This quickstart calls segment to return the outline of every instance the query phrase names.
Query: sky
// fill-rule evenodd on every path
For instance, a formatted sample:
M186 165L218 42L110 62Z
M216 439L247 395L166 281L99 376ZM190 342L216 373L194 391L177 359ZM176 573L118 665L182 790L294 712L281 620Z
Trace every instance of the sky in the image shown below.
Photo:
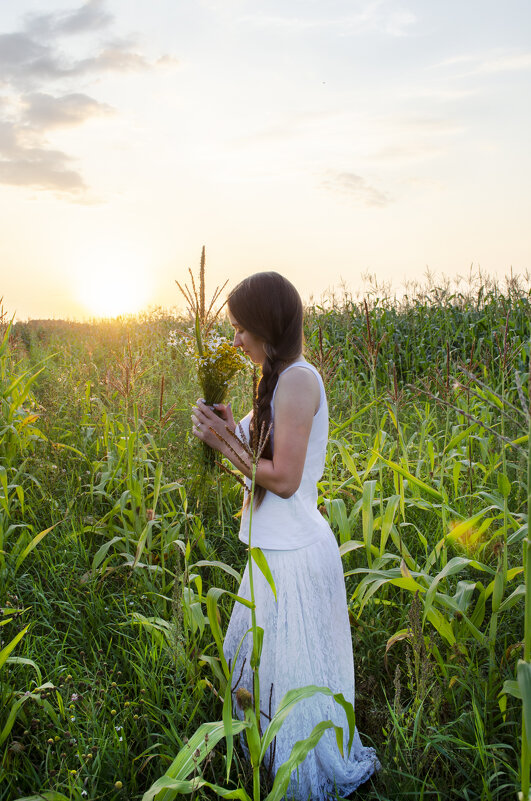
M229 288L249 273L271 268L285 274L308 300L343 285L357 292L368 274L397 288L426 275L466 276L471 268L498 277L531 270L531 4L524 0L250 0L19 0L0 4L0 291L5 309L18 318L90 318L182 304L175 280L186 281L188 268L197 269L203 244L207 255L207 288L229 280Z

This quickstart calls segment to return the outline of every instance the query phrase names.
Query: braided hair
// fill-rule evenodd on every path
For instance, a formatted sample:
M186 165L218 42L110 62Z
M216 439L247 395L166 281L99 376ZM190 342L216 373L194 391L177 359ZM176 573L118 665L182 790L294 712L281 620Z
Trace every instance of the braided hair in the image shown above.
M228 306L232 315L243 328L264 341L265 359L253 406L254 410L250 425L251 447L256 449L260 431L269 429L272 417L271 406L272 398L281 370L301 354L303 343L303 309L301 299L296 289L286 278L275 272L261 272L252 275L240 282L231 292L228 299ZM259 506L265 494L265 489L257 485L254 498L255 508ZM270 436L261 455L272 460L273 452Z

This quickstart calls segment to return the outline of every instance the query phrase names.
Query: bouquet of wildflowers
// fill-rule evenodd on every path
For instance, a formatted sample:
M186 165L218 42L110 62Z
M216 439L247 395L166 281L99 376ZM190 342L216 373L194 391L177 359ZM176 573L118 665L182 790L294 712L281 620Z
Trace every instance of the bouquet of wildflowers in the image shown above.
M217 287L207 308L205 301L205 247L202 249L199 278L199 289L197 289L193 275L189 270L192 288L176 283L187 302L189 310L194 319L194 327L190 330L188 338L188 352L196 363L198 376L205 402L209 406L226 401L231 380L247 363L245 356L231 344L229 340L213 331L213 326L224 304L215 311L215 305L226 283L221 288ZM208 456L207 462L213 463L213 450L205 445ZM177 331L170 335L170 344L177 344Z
M243 354L234 347L228 339L216 333L209 333L204 339L196 323L195 349L191 355L197 365L198 377L206 404L210 406L226 402L230 382L237 372L245 366L247 361Z

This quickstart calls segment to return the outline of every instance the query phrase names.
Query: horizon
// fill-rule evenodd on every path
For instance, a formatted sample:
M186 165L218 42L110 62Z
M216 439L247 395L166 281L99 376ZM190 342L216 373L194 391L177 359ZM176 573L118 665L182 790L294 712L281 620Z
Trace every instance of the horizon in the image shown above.
M472 268L467 275L436 276L427 271L423 277L405 282L400 289L389 282L378 283L374 275L364 275L362 286L353 291L345 282L330 287L317 298L311 294L306 297L301 295L305 311L320 306L324 308L342 307L347 303L357 303L361 306L366 299L370 306L388 302L393 306L410 305L422 301L431 301L430 294L439 293L444 297L461 295L460 300L476 300L478 296L486 300L493 291L505 297L512 292L522 295L531 296L531 276L529 272L517 274L511 272L505 276L489 275L479 269L474 272ZM48 323L60 323L86 325L117 322L140 322L144 317L148 321L154 317L165 317L179 319L193 316L183 302L170 306L152 304L136 311L109 316L88 315L84 317L33 317L21 319L4 307L0 296L0 319L13 320L13 324ZM222 310L226 302L220 295ZM223 311L220 320L226 319ZM433 304L438 303L435 297ZM207 297L209 287L207 282Z

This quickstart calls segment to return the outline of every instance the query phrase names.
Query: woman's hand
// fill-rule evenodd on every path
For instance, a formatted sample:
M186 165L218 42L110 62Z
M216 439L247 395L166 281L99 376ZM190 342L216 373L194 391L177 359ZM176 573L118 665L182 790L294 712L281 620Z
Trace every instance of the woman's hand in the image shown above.
M214 404L214 409L217 414L225 423L233 431L235 431L236 426L231 407L230 401L228 404Z
M217 450L223 450L223 444L214 431L226 441L228 436L226 429L228 426L233 432L235 429L235 423L230 404L216 404L211 407L205 404L204 399L198 399L195 407L193 408L191 417L193 425L192 431L193 435L211 447Z

